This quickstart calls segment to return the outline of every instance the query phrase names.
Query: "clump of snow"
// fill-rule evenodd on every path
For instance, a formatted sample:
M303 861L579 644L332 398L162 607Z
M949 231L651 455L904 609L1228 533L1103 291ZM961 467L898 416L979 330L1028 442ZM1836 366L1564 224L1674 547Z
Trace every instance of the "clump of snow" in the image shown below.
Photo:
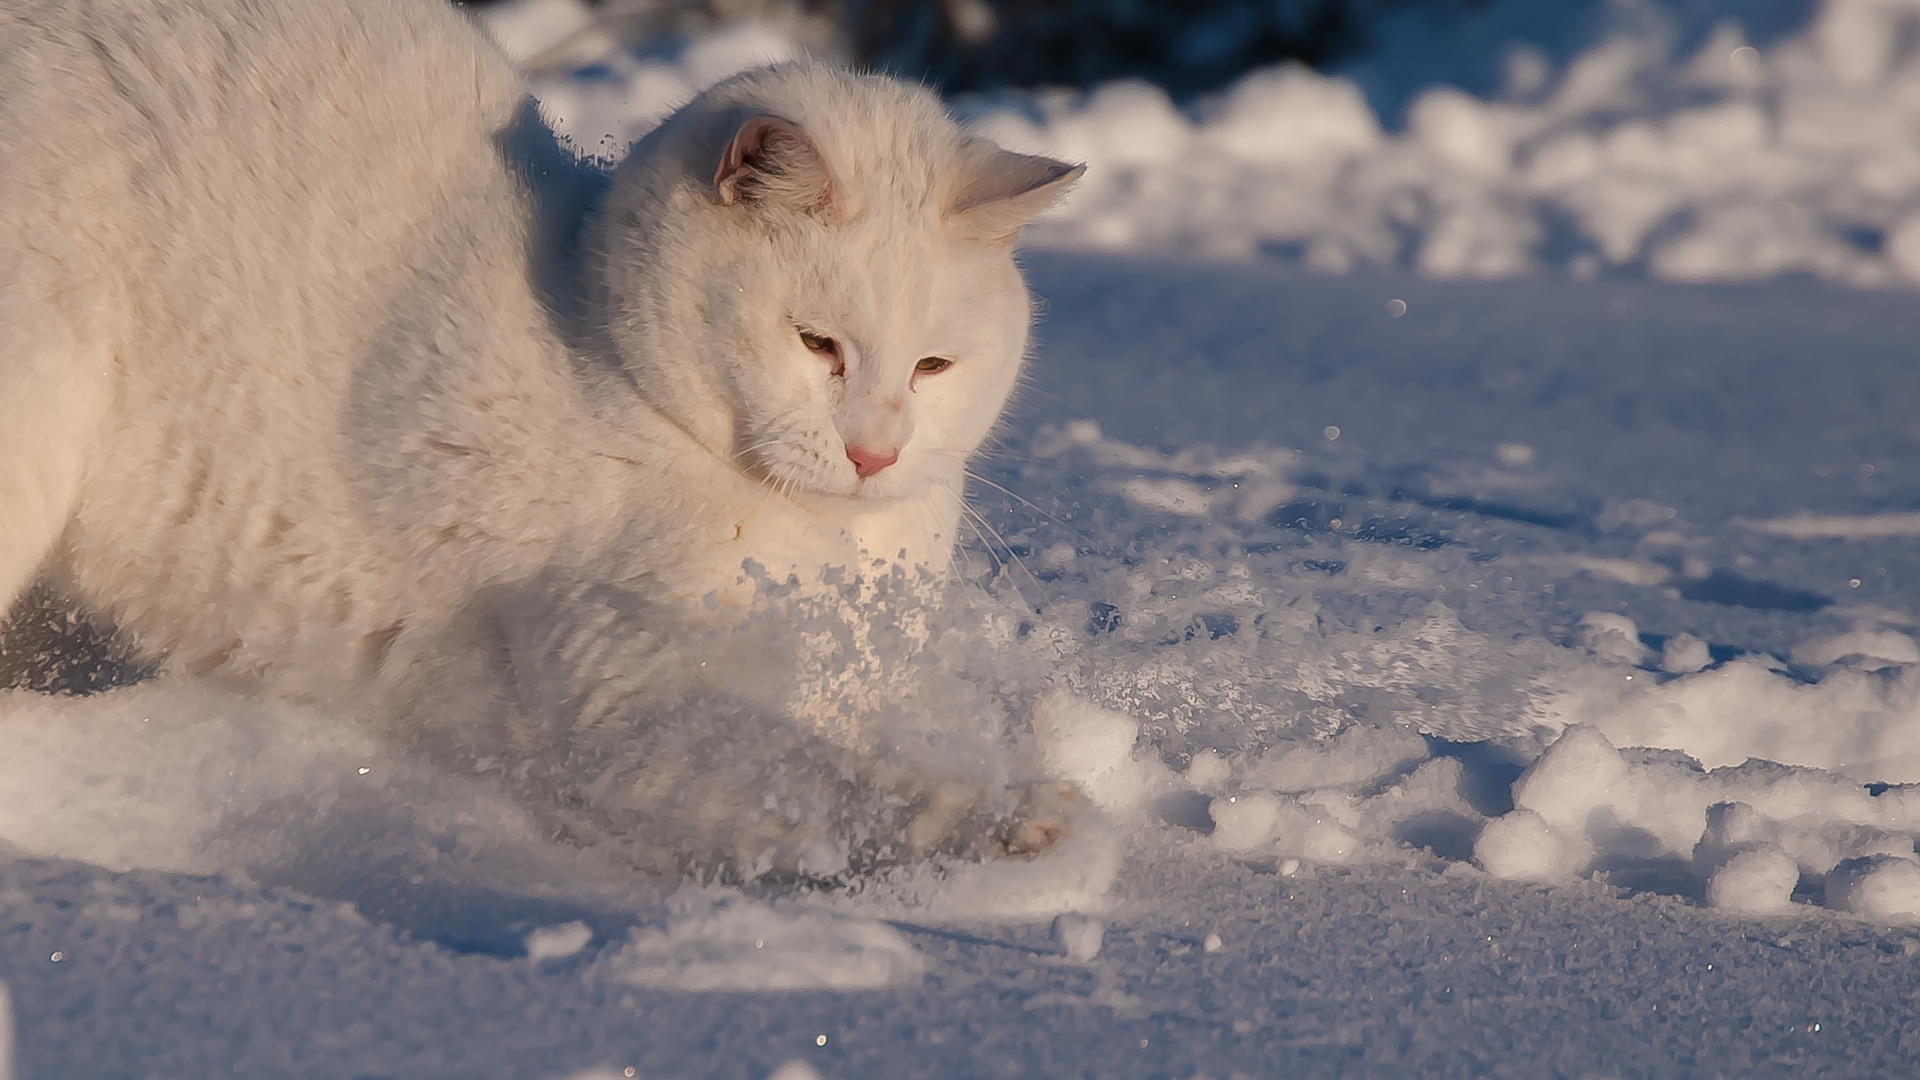
M1905 856L1880 854L1849 859L1830 875L1827 888L1829 904L1835 908L1878 921L1891 922L1920 922L1920 864L1909 853Z
M1245 765L1233 794L1213 798L1209 805L1213 845L1222 851L1296 857L1319 863L1343 863L1392 849L1396 841L1410 840L1434 829L1453 832L1462 840L1481 820L1463 796L1460 762L1431 756L1424 739L1406 729L1354 726L1326 740L1308 740L1278 744Z
M1084 915L1068 913L1056 917L1050 929L1051 938L1069 958L1077 962L1090 962L1098 956L1104 942L1105 924L1100 919Z
M1476 839L1473 855L1482 867L1495 876L1512 880L1548 882L1568 879L1586 868L1592 860L1593 851L1581 836L1553 828L1537 811L1521 808L1489 822Z
M1876 919L1899 921L1920 916L1920 862L1915 859L1915 837L1920 834L1920 790L1900 787L1867 788L1830 773L1760 761L1705 771L1695 760L1671 751L1619 750L1597 729L1579 725L1565 731L1513 786L1514 811L1489 824L1476 843L1475 856L1487 872L1515 880L1563 881L1591 870L1666 865L1698 877L1709 905L1752 914L1774 913L1787 907L1802 880L1824 881L1828 906Z
M1048 776L1071 781L1101 809L1121 819L1137 818L1152 798L1168 789L1173 776L1156 758L1134 752L1140 726L1125 715L1080 701L1065 691L1055 691L1036 704L1032 713L1035 741Z
M1618 745L1666 747L1686 752L1709 768L1734 765L1752 758L1830 769L1864 782L1920 782L1920 669L1873 656L1864 664L1835 666L1813 685L1795 680L1772 658L1746 655L1704 671L1662 683L1646 676L1561 699L1567 723L1590 723ZM1836 649L1900 652L1880 638L1849 638L1842 645L1815 644L1808 656L1824 656Z
M1708 667L1712 662L1710 648L1707 642L1691 634L1682 633L1670 637L1662 647L1660 666L1662 670L1670 674L1690 674Z
M1850 662L1863 670L1873 671L1920 664L1920 647L1908 636L1897 631L1858 629L1844 633L1811 640L1795 646L1790 653L1796 663L1819 666Z
M591 943L593 936L591 929L584 923L576 920L556 926L538 928L527 935L525 946L528 959L535 963L550 959L561 959L575 955Z
M1713 870L1706 884L1705 898L1710 906L1742 913L1758 915L1775 914L1789 907L1800 876L1800 868L1792 857L1776 847L1768 845L1737 851Z
M1584 616L1578 630L1578 642L1600 662L1636 666L1644 662L1647 650L1640 640L1638 628L1630 618L1616 613L1594 612Z

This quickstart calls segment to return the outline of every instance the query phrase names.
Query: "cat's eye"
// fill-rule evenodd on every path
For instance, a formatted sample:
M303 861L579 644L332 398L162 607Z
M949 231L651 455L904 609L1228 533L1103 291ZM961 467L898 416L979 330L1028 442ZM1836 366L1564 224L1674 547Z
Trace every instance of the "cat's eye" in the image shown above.
M830 374L836 377L844 377L846 369L845 362L837 341L832 337L797 327L796 332L806 348L815 354L829 361L831 367Z
M931 356L920 359L915 366L915 373L920 374L935 374L943 371L953 366L954 361L948 358Z

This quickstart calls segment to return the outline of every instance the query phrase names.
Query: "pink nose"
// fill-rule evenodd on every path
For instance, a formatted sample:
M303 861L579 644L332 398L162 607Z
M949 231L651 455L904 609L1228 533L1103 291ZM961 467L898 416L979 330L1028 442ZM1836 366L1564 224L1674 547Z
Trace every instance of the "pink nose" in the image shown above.
M898 461L898 452L876 453L861 447L849 445L846 450L847 456L855 466L858 476L862 478L871 477Z

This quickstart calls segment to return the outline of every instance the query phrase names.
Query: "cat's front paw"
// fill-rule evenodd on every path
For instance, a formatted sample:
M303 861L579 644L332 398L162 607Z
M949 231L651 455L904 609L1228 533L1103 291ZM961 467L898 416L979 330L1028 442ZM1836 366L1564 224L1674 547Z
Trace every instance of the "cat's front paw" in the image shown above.
M998 853L1004 857L1033 857L1051 850L1072 833L1075 820L1088 810L1089 802L1077 787L1065 781L1047 781L1031 785L1026 791L1014 819L997 839Z

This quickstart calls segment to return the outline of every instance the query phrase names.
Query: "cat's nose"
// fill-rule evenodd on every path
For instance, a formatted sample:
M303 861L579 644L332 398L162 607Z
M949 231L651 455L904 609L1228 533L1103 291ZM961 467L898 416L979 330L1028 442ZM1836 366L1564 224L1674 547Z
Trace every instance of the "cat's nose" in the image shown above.
M846 450L847 456L855 466L858 476L862 478L871 477L898 461L898 450L879 453L857 446L849 445Z

